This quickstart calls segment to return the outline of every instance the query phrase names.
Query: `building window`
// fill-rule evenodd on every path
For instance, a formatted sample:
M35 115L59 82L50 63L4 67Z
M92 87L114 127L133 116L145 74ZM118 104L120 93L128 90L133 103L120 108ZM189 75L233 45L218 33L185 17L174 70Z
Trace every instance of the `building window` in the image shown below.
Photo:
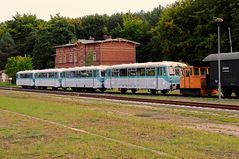
M73 58L72 53L70 53L69 58L69 62L73 62Z
M60 53L59 58L59 59L58 63L62 63L62 55Z
M96 52L94 52L93 55L93 61L96 61Z
M74 62L77 62L77 53L75 51L74 56Z
M64 63L66 63L66 55L64 55L63 62Z

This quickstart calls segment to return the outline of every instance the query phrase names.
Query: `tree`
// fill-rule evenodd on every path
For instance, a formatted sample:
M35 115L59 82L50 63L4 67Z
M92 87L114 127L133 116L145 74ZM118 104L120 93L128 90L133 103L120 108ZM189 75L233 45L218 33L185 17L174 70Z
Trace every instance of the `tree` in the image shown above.
M32 44L32 41L27 40L31 32L33 32L37 30L42 26L40 25L44 25L45 22L43 20L37 19L36 15L29 14L25 14L21 15L18 13L14 16L13 15L13 20L7 21L6 24L8 32L11 34L14 40L16 45L16 49L22 54L20 55L27 55L32 53L32 46L35 44ZM29 42L31 43L28 43Z
M108 30L107 25L109 17L106 15L102 15L94 14L96 15L85 16L81 19L82 21L83 30L82 31L83 34L85 39L87 39L92 36L97 40L99 40L103 39L103 36L108 34Z
M89 66L93 65L94 61L94 54L92 50L89 50L86 56L85 62L85 66Z
M1 36L0 41L0 62L1 60L0 66L0 70L4 69L8 57L18 54L18 52L15 48L15 43L10 33L8 32L6 32Z
M8 58L7 63L5 67L5 71L8 76L13 78L14 83L15 82L16 76L16 74L18 71L29 70L33 69L32 64L32 58L29 56L21 57L23 56L15 56L17 57L12 57Z

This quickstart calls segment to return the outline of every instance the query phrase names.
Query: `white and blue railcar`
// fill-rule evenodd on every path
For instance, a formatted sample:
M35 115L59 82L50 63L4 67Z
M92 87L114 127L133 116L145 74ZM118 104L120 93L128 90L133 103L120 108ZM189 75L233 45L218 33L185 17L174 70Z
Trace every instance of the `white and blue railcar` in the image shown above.
M150 90L152 94L156 94L158 90L159 91L160 91L164 94L165 94L169 91L174 89L179 88L179 79L182 74L182 68L187 66L186 64L178 62L162 61L164 62L152 62L144 63L126 64L116 65L108 67L106 71L106 75L104 85L106 89L110 89L115 88L120 89L121 93L126 93L127 90L131 90L133 94L134 93L139 89L146 89Z
M49 87L51 87L53 89L57 89L61 87L61 83L60 74L64 69L47 69L43 70L35 70L34 75L35 73L34 79L35 83L35 87L39 88L40 89L45 89Z
M17 72L16 77L16 85L21 86L23 87L21 88L30 88L35 86L35 80L34 82L35 75L34 77L35 70L27 70L25 71L21 71Z
M92 91L98 89L102 91L105 91L104 84L103 86L104 80L106 66L87 66L85 67L77 67L65 69L61 74L62 85L63 89L70 88L74 91Z

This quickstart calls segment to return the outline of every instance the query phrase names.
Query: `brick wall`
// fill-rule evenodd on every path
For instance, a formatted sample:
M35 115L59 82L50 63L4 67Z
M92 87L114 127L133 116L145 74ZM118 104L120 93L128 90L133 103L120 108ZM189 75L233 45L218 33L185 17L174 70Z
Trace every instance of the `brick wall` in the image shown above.
M58 47L56 48L55 65L56 68L64 68L78 66L85 66L85 61L87 54L91 51L93 52L94 60L93 59L94 63L93 65L112 65L117 64L134 63L136 60L136 45L133 43L128 42L124 41L108 41L104 42L99 42L88 44L84 44L80 43L76 45Z
M108 42L106 43L102 43L100 48L101 56L101 64L104 65L125 64L128 63L134 63L136 59L135 54L136 54L135 45L131 43L121 42Z

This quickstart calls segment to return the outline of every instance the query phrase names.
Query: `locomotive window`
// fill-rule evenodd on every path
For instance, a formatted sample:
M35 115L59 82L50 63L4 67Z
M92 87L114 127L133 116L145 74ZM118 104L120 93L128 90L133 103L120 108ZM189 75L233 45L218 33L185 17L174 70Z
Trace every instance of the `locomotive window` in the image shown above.
M120 76L127 76L127 69L120 69Z
M155 76L155 68L146 68L146 76Z
M206 75L207 73L207 72L206 68L201 68L201 75Z
M137 76L145 76L145 68L137 68Z
M194 71L194 75L200 75L200 73L199 68L195 68Z

